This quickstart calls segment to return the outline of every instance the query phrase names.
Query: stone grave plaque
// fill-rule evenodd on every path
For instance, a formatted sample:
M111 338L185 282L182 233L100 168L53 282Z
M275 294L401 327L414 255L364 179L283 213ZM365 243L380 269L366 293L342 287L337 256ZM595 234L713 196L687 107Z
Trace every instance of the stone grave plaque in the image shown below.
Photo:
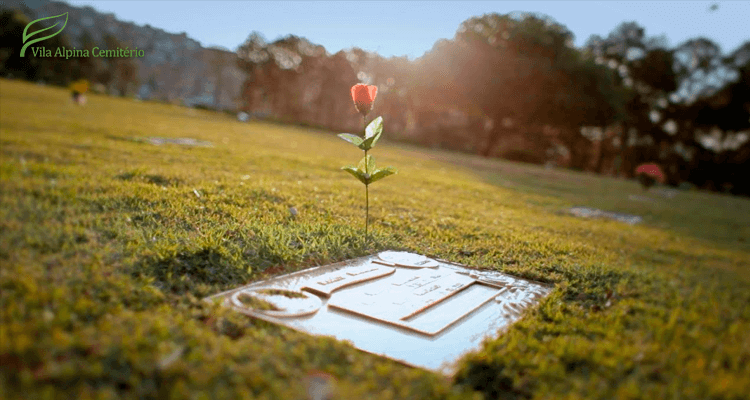
M572 215L583 218L604 218L618 221L633 225L642 222L642 217L635 215L605 211L593 208L585 207L573 207L567 210Z
M484 271L445 261L405 252L384 251L378 254L305 270L255 283L209 297L207 301L217 301L247 315L315 335L326 335L350 342L359 349L396 360L406 364L450 375L455 372L455 362L464 354L479 349L484 338L494 336L520 318L523 312L552 291L550 286L492 271Z

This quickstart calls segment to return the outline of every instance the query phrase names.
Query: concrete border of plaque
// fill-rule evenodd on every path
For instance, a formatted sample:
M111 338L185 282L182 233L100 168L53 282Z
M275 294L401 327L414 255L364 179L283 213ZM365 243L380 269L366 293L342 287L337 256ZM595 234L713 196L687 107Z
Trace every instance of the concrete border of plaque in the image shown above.
M456 361L466 353L479 349L484 339L496 335L521 317L523 312L551 292L551 286L493 271L479 270L454 263L407 252L384 251L377 254L304 270L255 283L208 297L206 301L217 301L247 315L314 335L325 335L348 341L361 350L390 358L411 366L419 367L450 375L455 372Z

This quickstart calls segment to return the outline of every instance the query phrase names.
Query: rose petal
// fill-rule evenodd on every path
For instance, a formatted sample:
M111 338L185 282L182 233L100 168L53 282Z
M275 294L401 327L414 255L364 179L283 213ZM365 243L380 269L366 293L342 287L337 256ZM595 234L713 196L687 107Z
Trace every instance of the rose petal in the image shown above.
M370 102L374 102L375 99L377 95L377 86L371 85L370 85L367 87L369 92Z

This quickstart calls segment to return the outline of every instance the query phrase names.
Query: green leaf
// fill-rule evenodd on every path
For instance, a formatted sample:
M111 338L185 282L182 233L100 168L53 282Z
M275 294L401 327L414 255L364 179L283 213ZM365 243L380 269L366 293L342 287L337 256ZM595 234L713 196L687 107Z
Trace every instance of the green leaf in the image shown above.
M397 173L397 170L394 168L389 166L383 169L377 170L372 174L369 181L372 183L376 181L386 177Z
M361 149L366 151L371 149L372 148L379 137L379 134L378 136L372 137L365 140L358 147Z
M363 140L360 136L348 133L343 133L336 135L346 141L355 145L355 146L359 146L362 144Z
M365 138L363 142L358 147L363 150L369 150L373 147L380 137L382 133L383 129L383 120L382 116L375 119L366 127L365 134Z
M348 172L362 182L363 184L368 185L369 183L369 177L362 171L352 166L346 166L341 168L341 169L346 171Z
M381 115L368 124L366 128L365 137L367 139L381 134L383 129L383 119Z
M367 156L362 158L358 164L357 168L364 173L369 173L369 175L373 175L372 174L376 169L375 161L373 157L371 155L367 155Z
M27 47L40 41L53 37L61 32L67 24L68 16L68 12L62 14L38 19L31 22L26 26L23 32L22 42L24 43L19 56L24 58ZM55 18L59 19L57 20L54 25L36 31L31 33L27 33L31 26L41 21L47 20ZM55 32L49 35L29 40L33 35L39 35L43 32L58 26L62 22L62 26ZM65 17L64 21L60 18L64 16Z

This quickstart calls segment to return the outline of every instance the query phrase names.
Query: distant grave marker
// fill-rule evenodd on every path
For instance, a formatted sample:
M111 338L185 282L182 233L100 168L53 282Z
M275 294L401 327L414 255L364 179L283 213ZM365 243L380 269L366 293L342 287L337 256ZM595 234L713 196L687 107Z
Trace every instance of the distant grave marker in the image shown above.
M628 196L628 199L632 201L642 202L651 203L655 203L656 201L650 197L632 194Z
M620 213L610 212L588 207L573 207L567 210L570 214L583 218L602 218L611 219L633 225L642 222L642 217L635 215Z
M208 141L202 141L192 138L173 138L151 137L147 137L142 140L154 145L159 146L165 144L174 144L186 146L199 147L211 147L214 145Z
M675 197L679 194L679 190L668 188L659 188L651 191L654 193L662 197L669 199L671 199Z
M209 297L209 301L219 299L223 304L247 315L315 335L326 335L349 341L359 349L400 361L406 364L448 374L455 372L455 363L462 355L479 348L484 338L495 335L519 319L524 311L551 292L551 287L497 272L476 270L465 266L410 253L387 251L378 254L313 268L255 283Z

